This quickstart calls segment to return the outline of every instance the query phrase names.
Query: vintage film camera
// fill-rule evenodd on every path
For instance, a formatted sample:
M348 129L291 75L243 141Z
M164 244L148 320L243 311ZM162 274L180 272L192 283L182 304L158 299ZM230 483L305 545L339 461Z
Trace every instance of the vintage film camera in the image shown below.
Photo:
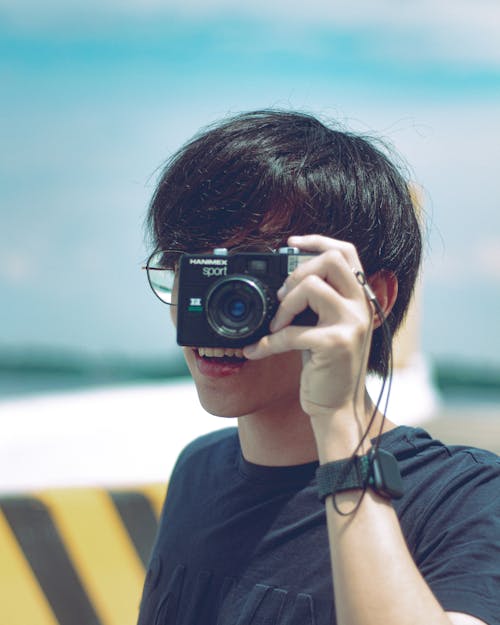
M239 348L252 343L269 333L269 324L279 304L276 293L288 275L302 262L311 258L313 254L301 253L298 248L284 247L275 252L246 252L231 254L224 248L216 248L211 255L183 255L180 261L177 328L177 343L184 346L227 347ZM318 317L308 309L294 318L293 325L315 325Z

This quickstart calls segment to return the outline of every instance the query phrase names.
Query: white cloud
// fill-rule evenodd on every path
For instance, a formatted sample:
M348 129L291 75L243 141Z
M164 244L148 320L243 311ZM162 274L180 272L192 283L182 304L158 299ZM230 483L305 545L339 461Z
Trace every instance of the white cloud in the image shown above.
M482 274L489 278L494 282L500 284L500 234L498 237L485 239L476 249L476 255L478 266Z
M405 2L398 0L359 0L355 2L347 0L310 0L306 4L301 0L255 0L243 3L229 0L75 0L69 3L62 0L47 0L41 3L36 0L0 0L0 12L7 21L19 28L38 29L50 29L68 24L73 28L97 27L115 20L172 18L183 17L194 20L200 20L241 17L257 19L279 28L288 28L293 25L300 29L328 27L370 32L390 31L395 40L382 36L379 45L381 50L397 53L402 58L433 58L437 56L445 59L498 64L500 59L500 4L495 0L453 0Z
M39 274L37 262L34 254L25 251L3 250L0 256L0 280L6 281L5 283L18 286L26 285L35 278L39 278Z
M425 280L429 280L435 284L444 283L453 288L465 284L473 284L479 282L490 282L497 287L500 283L500 235L495 237L485 237L472 244L467 253L455 251L446 253L442 256L434 255L426 264L424 272Z

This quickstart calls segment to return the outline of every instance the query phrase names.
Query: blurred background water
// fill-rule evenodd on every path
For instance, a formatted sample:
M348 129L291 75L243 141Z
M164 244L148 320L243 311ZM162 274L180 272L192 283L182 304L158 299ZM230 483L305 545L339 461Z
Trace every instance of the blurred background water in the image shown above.
M402 3L392 0L350 2L326 0L237 3L226 0L113 0L63 1L3 0L0 4L0 75L1 79L0 154L0 399L57 390L165 379L186 374L165 309L149 291L141 266L148 254L142 223L160 166L175 149L201 127L230 113L257 108L274 107L306 110L385 140L409 163L415 183L421 188L428 230L423 279L421 345L445 402L500 404L500 272L500 7L489 0Z

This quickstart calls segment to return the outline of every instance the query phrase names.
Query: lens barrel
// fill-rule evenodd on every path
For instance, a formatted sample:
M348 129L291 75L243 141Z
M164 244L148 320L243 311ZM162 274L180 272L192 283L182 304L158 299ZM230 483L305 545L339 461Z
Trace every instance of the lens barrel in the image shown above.
M235 275L222 279L213 284L207 295L206 302L206 309L207 319L211 327L217 334L226 338L241 339L249 336L257 332L266 319L268 308L267 288L258 280L252 277L241 275Z

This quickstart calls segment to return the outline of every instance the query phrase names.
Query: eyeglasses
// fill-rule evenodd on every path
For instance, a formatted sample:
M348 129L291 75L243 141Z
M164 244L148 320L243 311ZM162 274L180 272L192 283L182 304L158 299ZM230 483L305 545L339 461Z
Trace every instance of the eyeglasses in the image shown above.
M160 250L152 253L143 269L147 270L147 275L150 287L157 297L164 303L170 305L176 305L175 290L174 289L181 256L187 252L177 250Z
M174 306L177 305L177 279L181 255L189 253L185 251L168 249L156 251L152 253L143 269L147 271L147 275L150 287L155 294L163 303ZM271 253L275 250L265 245L240 245L229 249L228 253L231 255L238 253Z

